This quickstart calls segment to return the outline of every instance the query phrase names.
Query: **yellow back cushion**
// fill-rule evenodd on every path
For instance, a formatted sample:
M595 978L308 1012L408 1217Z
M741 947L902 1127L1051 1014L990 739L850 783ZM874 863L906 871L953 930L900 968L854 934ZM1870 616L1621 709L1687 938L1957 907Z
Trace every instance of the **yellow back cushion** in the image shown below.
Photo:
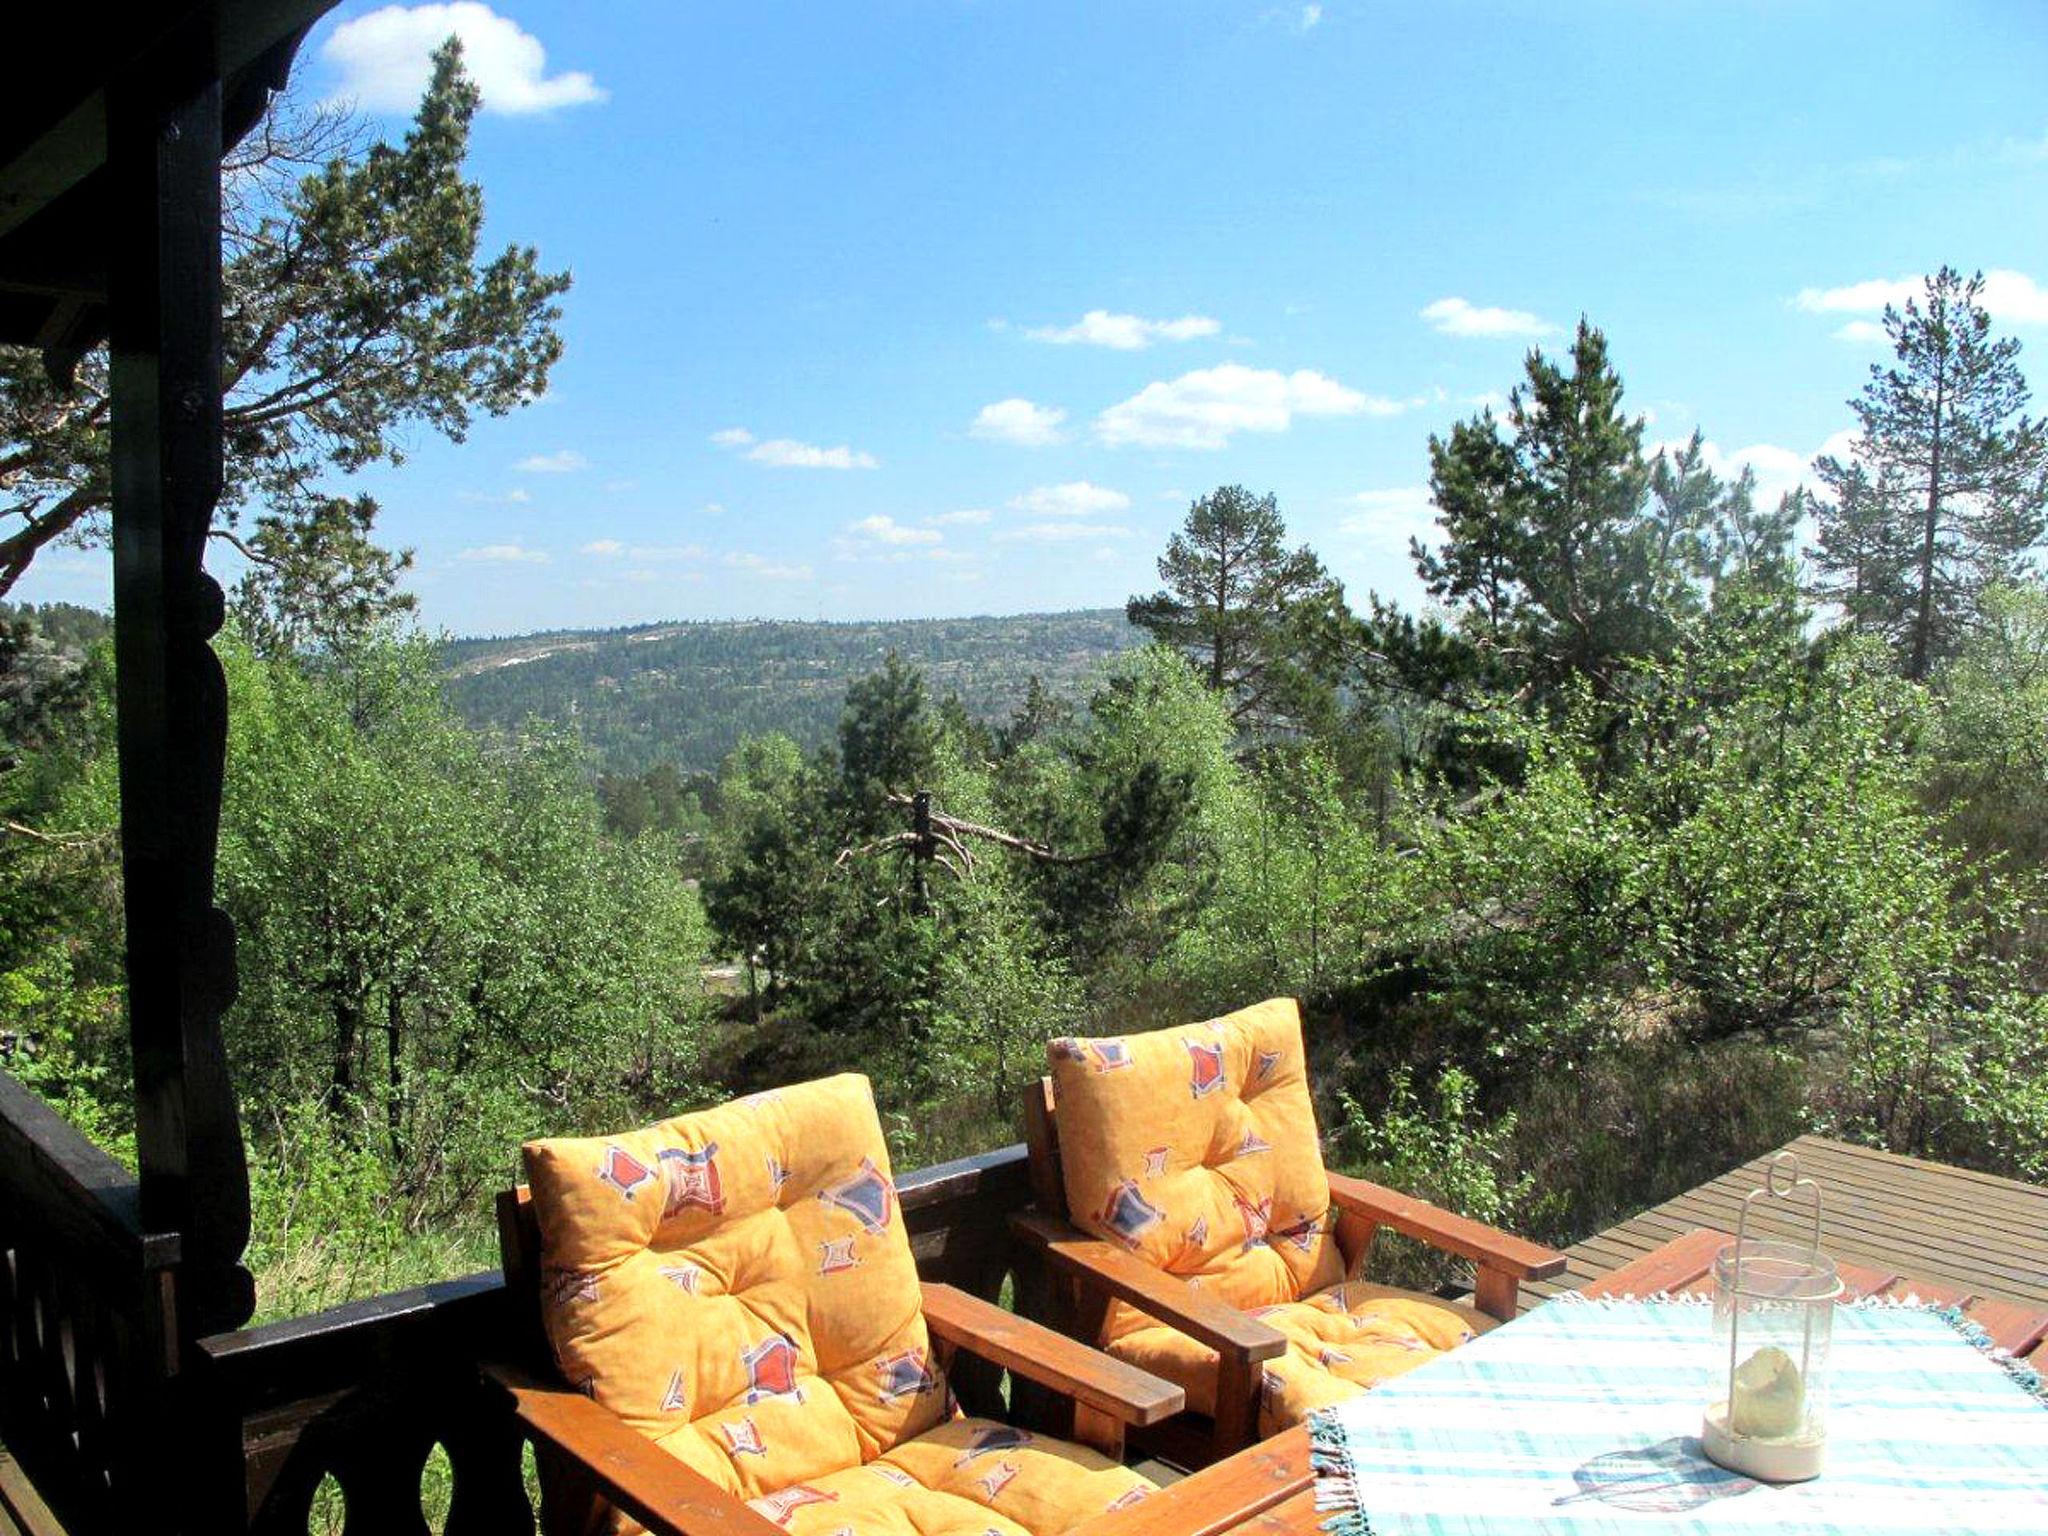
M1052 1042L1049 1053L1069 1214L1079 1224L1238 1307L1253 1308L1287 1301L1342 1278L1326 1177L1307 1082L1298 1004L1285 998L1265 1002L1216 1020L1134 1036ZM1119 1306L1104 1328L1112 1340L1145 1320Z
M944 1418L949 1394L929 1349L916 1274L868 1081L850 1074L760 1094L619 1136L535 1141L522 1149L542 1241L544 1317L553 1352L566 1378L718 1483L747 1497L869 1460Z

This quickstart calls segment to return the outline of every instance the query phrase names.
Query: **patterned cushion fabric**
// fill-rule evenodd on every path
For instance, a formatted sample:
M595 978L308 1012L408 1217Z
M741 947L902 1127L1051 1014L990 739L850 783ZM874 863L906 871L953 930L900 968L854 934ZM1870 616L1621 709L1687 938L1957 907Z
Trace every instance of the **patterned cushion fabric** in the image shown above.
M956 1419L922 1319L921 1294L867 1079L846 1075L765 1093L616 1137L535 1141L522 1149L542 1243L544 1322L563 1375L711 1481L787 1523L809 1525L808 1506L865 1506L915 1483L926 1535L946 1529L1046 1531L1026 1518L1045 1508L1097 1510L1144 1480L1080 1449L1027 1440L1003 1451L1016 1473L976 1502L985 1460L959 1437L1000 1427ZM861 1516L859 1529L889 1529L896 1517Z
M1085 1229L1121 1245L1222 1300L1261 1316L1290 1339L1289 1353L1268 1363L1261 1412L1262 1434L1295 1421L1311 1409L1411 1367L1478 1332L1489 1321L1467 1308L1345 1279L1307 1079L1299 1010L1293 999L1273 999L1206 1023L1126 1037L1054 1041L1049 1050L1069 1215ZM1191 1410L1214 1411L1215 1352L1130 1306L1112 1303L1101 1337L1108 1352L1184 1386Z
M961 1417L916 1437L864 1466L845 1469L752 1501L756 1508L800 1536L831 1536L848 1531L873 1536L1051 1536L1097 1515L1147 1496L1154 1488L1145 1478L1089 1449L981 1419Z
M1301 1421L1311 1412L1408 1371L1496 1326L1495 1320L1469 1307L1352 1279L1300 1300L1252 1310L1252 1314L1287 1337L1289 1349L1263 1365L1258 1432L1262 1437ZM1214 1412L1216 1353L1166 1325L1154 1323L1131 1330L1110 1346L1110 1353L1184 1386L1191 1411Z
M844 1075L758 1095L617 1137L529 1142L523 1153L542 1241L544 1314L548 1337L564 1376L719 1485L748 1498L864 1461L939 1423L946 1415L947 1387L931 1359L918 1281L897 1206L885 1147L865 1077Z
M1306 1076L1298 1006L1293 999L1275 999L1210 1022L1120 1038L1054 1041L1049 1050L1066 1192L1075 1222L1236 1306L1246 1309L1286 1302L1341 1280L1343 1264L1334 1237L1328 1186ZM1115 1339L1150 1320L1119 1304L1106 1324L1104 1338Z

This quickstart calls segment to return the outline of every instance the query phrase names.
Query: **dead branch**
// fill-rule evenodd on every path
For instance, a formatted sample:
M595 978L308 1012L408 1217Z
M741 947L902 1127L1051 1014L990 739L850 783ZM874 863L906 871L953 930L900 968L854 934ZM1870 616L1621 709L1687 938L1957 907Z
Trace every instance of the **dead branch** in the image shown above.
M1007 848L1043 862L1067 866L1078 866L1100 861L1104 854L1073 855L1061 853L1045 844L1018 837L995 828L947 815L933 809L930 819L934 834L945 834L953 847L965 851L962 839L975 838ZM887 798L889 804L908 809L914 806L913 796L891 791Z
M49 833L9 819L0 818L0 831L26 837L55 847L76 848L90 847L105 841L105 833Z

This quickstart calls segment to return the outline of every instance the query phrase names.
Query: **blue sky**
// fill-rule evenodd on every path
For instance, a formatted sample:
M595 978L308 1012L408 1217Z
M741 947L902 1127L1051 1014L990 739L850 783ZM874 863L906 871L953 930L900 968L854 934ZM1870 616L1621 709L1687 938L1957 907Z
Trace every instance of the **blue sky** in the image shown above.
M774 3L500 3L495 6L341 6L300 52L301 88L350 95L397 133L433 37L459 27L486 94L471 164L488 197L491 239L530 242L576 277L563 322L568 349L547 399L452 446L422 435L403 469L358 477L384 504L387 539L416 547L423 620L461 634L697 617L945 615L1116 604L1153 583L1152 562L1194 495L1225 481L1277 492L1289 524L1350 586L1414 598L1405 538L1426 527L1427 437L1514 384L1527 346L1559 344L1582 311L1600 325L1656 441L1703 429L1727 462L1748 457L1775 489L1848 423L1882 297L1943 261L1996 272L1993 308L2039 378L2048 330L2048 4L2011 3L1346 3ZM104 556L53 552L19 596L89 596L104 589Z

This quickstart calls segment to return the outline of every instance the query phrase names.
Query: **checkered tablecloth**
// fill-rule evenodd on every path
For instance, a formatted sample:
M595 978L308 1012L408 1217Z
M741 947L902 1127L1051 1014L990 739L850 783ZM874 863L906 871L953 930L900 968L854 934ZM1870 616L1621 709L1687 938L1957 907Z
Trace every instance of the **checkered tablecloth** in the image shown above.
M1453 1352L1311 1420L1319 1506L1335 1536L1464 1536L1591 1536L1765 1530L1808 1536L1886 1533L2048 1532L2048 1408L2038 1374L1996 1354L1960 1315L1914 1306L1862 1304L1838 1308L1828 1412L1827 1471L1810 1483L1773 1487L1726 1471L1703 1459L1697 1437L1716 1358L1710 1307L1693 1301L1570 1300L1553 1301Z

